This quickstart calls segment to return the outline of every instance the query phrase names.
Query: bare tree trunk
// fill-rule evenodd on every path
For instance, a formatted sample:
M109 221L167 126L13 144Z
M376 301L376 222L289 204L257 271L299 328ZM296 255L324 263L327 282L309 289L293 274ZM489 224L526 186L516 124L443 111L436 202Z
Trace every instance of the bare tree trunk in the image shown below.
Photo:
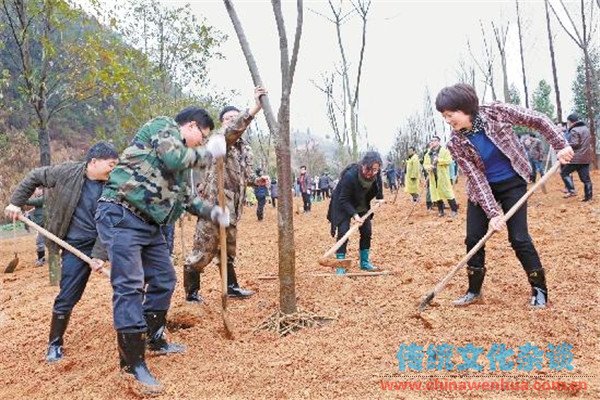
M522 70L522 75L524 91L525 105L526 108L529 108L529 98L527 82L524 56L523 45L522 26L521 22L519 4L519 0L514 0L516 1L516 5L517 19L519 40L520 54Z
M552 70L554 86L556 98L557 114L557 118L558 122L562 122L562 108L560 96L555 58L553 40L551 28L550 17L548 7L548 0L544 1L545 6L546 18L548 35L549 47L551 59Z
M503 83L504 101L509 103L510 99L510 95L508 79L507 71L506 48L507 35L509 27L509 23L507 23L506 27L500 26L498 29L492 21L492 26L500 56L501 61L501 65L503 76Z
M295 252L293 222L293 200L291 191L287 189L292 187L291 159L290 146L290 97L294 74L298 58L303 19L303 0L297 0L297 22L291 59L289 57L287 39L281 7L281 2L277 0L272 0L272 4L280 39L280 46L282 81L282 87L281 102L278 115L278 121L275 121L274 114L267 96L263 96L261 100L270 132L276 139L276 151L278 183L282 189L279 197L278 208L278 240L279 262L280 298L280 309L285 314L291 314L297 311L297 306L295 290ZM255 85L262 85L262 80L242 27L231 0L224 0L225 6L232 22L252 76Z

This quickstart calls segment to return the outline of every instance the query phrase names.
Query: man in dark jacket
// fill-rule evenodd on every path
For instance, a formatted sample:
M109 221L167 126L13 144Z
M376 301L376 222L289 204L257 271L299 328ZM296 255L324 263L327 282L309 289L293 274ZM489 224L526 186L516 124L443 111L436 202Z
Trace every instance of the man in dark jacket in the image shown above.
M592 184L589 172L589 165L593 162L594 152L590 133L588 128L583 121L581 121L578 115L574 113L567 117L568 135L568 140L575 153L570 163L564 166L561 170L561 176L569 192L564 197L571 197L575 196L575 189L572 182L568 178L571 173L576 171L580 179L584 185L584 198L582 201L586 202L592 200Z
M380 156L377 152L371 151L366 153L360 163L347 166L340 175L340 180L333 193L329 206L327 217L331 224L331 233L334 237L337 229L337 239L339 240L349 231L351 220L360 223L363 217L370 209L370 203L373 198L383 201L383 188L381 176L381 169L382 161ZM360 269L367 271L374 271L378 269L370 263L369 258L372 231L371 216L364 221L359 229L360 235ZM345 259L347 240L340 248L336 254L336 258Z
M256 213L258 221L262 221L264 218L264 209L266 202L266 198L269 194L270 180L269 176L264 174L260 168L256 170L256 174L257 178L255 180L254 193L256 197L257 201L257 209Z
M325 172L320 176L319 181L319 189L323 198L330 198L330 190L331 180L328 174L328 173Z
M397 182L397 172L393 164L394 163L389 163L387 168L385 172L388 182L389 187L391 192L394 192L394 190L398 191Z
M45 228L93 259L92 270L99 271L107 257L97 238L96 226L94 218L97 202L105 182L117 162L118 154L112 146L101 141L88 150L85 162L69 162L54 166L36 168L19 184L11 198L11 203L4 212L11 218L16 218L32 193L40 186L53 189L52 200L48 204L48 220ZM54 303L46 361L51 362L60 361L63 357L63 336L66 330L72 310L81 297L90 275L90 269L86 263L65 249L62 253L62 267L60 289Z
M306 213L311 211L311 194L312 180L309 173L307 173L307 169L304 165L300 167L300 175L297 179L297 183L300 189L300 192L302 196L303 202L303 209L305 213Z

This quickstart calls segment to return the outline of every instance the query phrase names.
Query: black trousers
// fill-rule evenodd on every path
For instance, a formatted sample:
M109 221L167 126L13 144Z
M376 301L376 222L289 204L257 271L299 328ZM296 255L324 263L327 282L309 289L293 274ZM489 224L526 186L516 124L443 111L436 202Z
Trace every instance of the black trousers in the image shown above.
M311 210L311 197L309 193L302 193L303 204L303 208L305 212Z
M362 250L366 249L370 249L371 245L372 228L371 219L372 218L368 218L359 229L360 236L359 249ZM350 228L350 220L345 220L338 225L338 231L337 240L339 240L347 233ZM348 240L346 240L343 244L338 250L337 253L346 253Z
M527 217L527 202L507 221L508 238L515 253L526 272L542 268L541 261L528 232ZM490 185L495 198L500 204L505 214L527 191L527 183L520 177L515 177L510 180ZM488 217L480 206L469 201L467 209L467 234L465 242L468 253L487 232L489 223ZM468 265L475 268L483 268L485 264L485 245L469 260Z

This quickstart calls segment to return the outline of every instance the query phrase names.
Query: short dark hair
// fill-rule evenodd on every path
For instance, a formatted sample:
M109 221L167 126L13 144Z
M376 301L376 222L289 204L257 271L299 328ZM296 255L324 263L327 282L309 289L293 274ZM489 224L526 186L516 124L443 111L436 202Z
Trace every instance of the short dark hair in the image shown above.
M227 112L234 111L240 112L241 111L237 108L233 106L227 106L223 108L219 114L219 121L223 122L223 117Z
M571 113L567 118L568 121L574 123L580 121L580 118L578 114L576 113Z
M304 169L308 168L304 165L302 165L301 164L300 169L304 168Z
M210 130L214 129L214 124L213 120L206 110L194 106L190 106L181 111L175 118L175 120L180 126L185 124L189 122L196 122L199 128L209 128Z
M414 146L410 146L409 148L408 146L408 150L413 150L411 151L416 152L416 148Z
M431 138L431 140L435 140L433 139L440 141L441 141L441 138L439 136L435 135Z
M466 84L460 83L442 89L438 94L435 102L437 111L441 113L445 111L461 111L472 116L476 115L479 109L479 101L477 95L473 86Z
M85 159L87 164L93 159L100 159L104 160L111 159L118 159L119 155L115 148L111 144L107 142L102 141L93 145L86 153Z
M375 151L367 151L360 162L361 165L365 166L370 167L377 162L380 166L384 163L382 163L382 159L379 153Z

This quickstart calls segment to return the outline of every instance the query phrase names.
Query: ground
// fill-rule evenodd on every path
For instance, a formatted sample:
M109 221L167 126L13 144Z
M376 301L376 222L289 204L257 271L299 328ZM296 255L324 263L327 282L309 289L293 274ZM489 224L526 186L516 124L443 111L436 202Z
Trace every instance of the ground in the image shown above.
M488 274L484 287L485 303L457 310L450 302L465 291L466 271L460 271L423 314L424 319L417 318L417 306L421 299L464 256L465 198L461 181L456 188L461 213L457 219L439 218L419 204L409 219L410 201L402 192L395 204L387 204L374 216L372 261L394 275L362 278L310 276L316 272L327 272L316 260L334 243L325 220L326 202L315 203L312 213L294 215L298 305L305 310L337 318L322 328L306 329L282 338L268 332L254 332L259 324L278 309L278 280L262 278L277 274L277 212L267 204L266 220L257 222L253 208L247 208L239 227L238 274L242 285L258 292L250 300L229 302L229 314L235 330L235 340L225 338L221 314L219 278L216 267L209 267L203 277L202 293L207 301L201 307L183 302L181 264L176 265L179 280L171 307L169 340L187 344L187 354L168 357L147 357L149 367L167 388L162 399L216 399L417 398L556 399L571 398L600 399L600 373L598 296L600 247L600 200L588 203L562 198L560 178L552 177L547 194L535 193L529 203L530 231L546 269L552 306L546 310L529 309L529 284L503 232L491 238L486 249ZM34 236L17 237L16 245L21 261L15 273L0 275L0 399L128 399L136 397L119 374L115 332L112 327L110 284L102 275L93 275L81 301L75 308L65 340L65 360L53 366L44 362L52 304L58 288L48 285L48 268L35 268ZM466 377L456 377L459 369L430 371L424 361L422 371L399 370L397 352L413 343L420 346L447 344L462 347L471 344L484 350L478 361L485 368L479 373L469 370ZM546 350L548 345L571 344L574 359L565 363L574 367L572 371L552 369L544 358L541 371L525 372L514 367L507 372L492 372L487 355L495 342L514 350L528 343ZM383 390L385 382L445 380L451 381L544 381L586 382L587 388L573 392L530 390L486 391L447 391ZM9 237L0 241L2 268L13 258L13 239ZM194 220L184 219L185 249L191 247ZM179 260L182 248L179 228L176 233L176 252ZM350 255L357 254L357 237L351 238ZM600 174L594 170L593 181L600 188ZM455 348L453 362L460 365L461 357Z

